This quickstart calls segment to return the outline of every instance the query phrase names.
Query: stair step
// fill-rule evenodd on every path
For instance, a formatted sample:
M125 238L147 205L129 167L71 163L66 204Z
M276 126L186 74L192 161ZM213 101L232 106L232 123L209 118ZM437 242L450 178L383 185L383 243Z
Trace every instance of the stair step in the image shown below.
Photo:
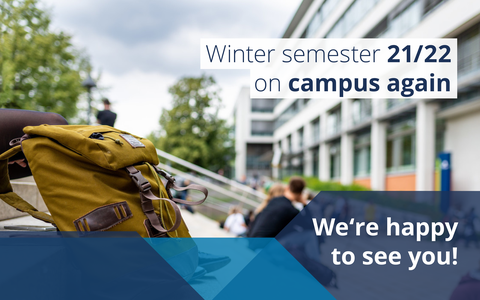
M33 180L22 180L20 181L12 181L12 186L14 191L21 197L40 211L48 212L48 210L41 196L35 183ZM19 211L0 200L0 220L5 220L19 217L27 215L27 214Z

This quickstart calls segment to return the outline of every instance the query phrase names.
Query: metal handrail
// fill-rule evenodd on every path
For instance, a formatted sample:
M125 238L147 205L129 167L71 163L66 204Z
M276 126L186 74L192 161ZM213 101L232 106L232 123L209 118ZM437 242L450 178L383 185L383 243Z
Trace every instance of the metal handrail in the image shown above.
M222 182L252 195L256 197L261 201L265 198L265 194L235 181L213 172L198 166L168 153L158 149L156 149L157 155L171 161L188 168L206 176Z
M179 175L188 180L195 182L204 186L209 189L216 191L242 203L255 207L257 207L260 203L259 201L255 201L245 197L237 194L218 185L212 183L200 178L187 173L181 171L177 169L162 163L161 162L158 166L163 169L164 169L168 172L175 173L173 174Z

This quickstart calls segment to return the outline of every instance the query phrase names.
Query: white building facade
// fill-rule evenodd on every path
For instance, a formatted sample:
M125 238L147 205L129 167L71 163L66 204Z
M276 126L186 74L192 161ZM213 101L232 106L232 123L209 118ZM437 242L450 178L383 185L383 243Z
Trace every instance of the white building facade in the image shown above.
M275 105L278 101L274 99L251 99L249 95L249 87L243 87L240 92L236 102L234 110L235 144L236 153L235 166L235 178L242 180L243 177L252 178L266 176L271 177L271 164L273 153L274 114L273 113Z
M279 178L295 174L317 177L325 181L337 181L343 184L357 183L376 190L435 190L435 160L439 152L451 152L452 190L480 190L480 0L304 0L282 38L458 38L458 99L446 100L424 99L281 99L269 116L273 122L273 136L269 141L273 143L274 152L282 151L281 166L272 170L273 177ZM238 160L238 167L244 163Z

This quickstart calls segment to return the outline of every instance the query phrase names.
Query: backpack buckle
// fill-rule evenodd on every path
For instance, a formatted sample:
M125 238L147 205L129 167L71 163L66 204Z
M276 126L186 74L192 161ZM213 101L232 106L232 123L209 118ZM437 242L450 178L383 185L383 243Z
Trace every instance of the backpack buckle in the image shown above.
M145 192L151 189L151 185L149 181L144 177L140 171L134 168L133 167L134 171L127 168L127 170L132 180L137 186L140 191L141 192Z
M156 171L168 181L172 183L174 183L176 180L173 176L164 170L160 169L159 169Z

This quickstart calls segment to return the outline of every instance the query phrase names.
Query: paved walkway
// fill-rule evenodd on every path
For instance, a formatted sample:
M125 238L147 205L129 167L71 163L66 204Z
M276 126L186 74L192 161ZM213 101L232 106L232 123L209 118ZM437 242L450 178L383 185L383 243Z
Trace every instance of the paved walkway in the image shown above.
M185 210L181 210L182 216L187 226L192 237L236 237L231 234L220 228L218 223L216 221L212 220L205 216L197 212L193 214Z

